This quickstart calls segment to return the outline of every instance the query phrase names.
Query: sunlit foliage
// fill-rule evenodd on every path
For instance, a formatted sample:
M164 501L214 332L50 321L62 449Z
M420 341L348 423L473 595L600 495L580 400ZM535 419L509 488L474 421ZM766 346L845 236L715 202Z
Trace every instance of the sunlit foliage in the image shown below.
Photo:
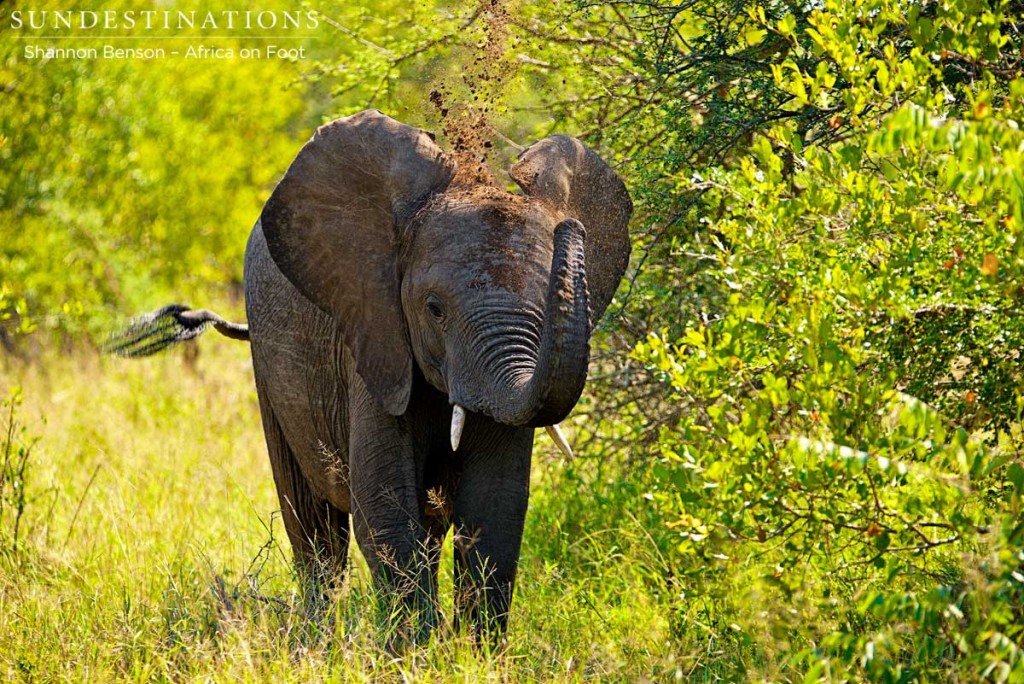
M112 312L153 306L156 296L200 297L212 284L239 283L245 239L274 180L296 145L289 125L304 113L303 89L287 87L302 75L295 64L278 60L128 60L24 59L25 44L67 44L31 40L26 30L18 34L5 27L0 49L0 228L3 248L0 252L0 289L14 302L24 302L17 315L45 328L68 333L97 332L99 324L110 324ZM47 3L33 3L34 10L47 9Z

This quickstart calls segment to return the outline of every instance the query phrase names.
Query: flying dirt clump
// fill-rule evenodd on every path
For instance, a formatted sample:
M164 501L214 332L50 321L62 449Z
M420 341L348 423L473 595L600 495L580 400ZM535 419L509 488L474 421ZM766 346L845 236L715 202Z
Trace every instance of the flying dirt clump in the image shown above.
M514 74L515 64L504 57L508 40L508 27L511 17L506 0L482 0L476 9L472 21L482 20L483 37L474 47L472 63L463 73L457 88L461 91L464 85L466 94L456 93L451 84L441 80L430 93L429 100L441 119L441 127L459 167L454 183L472 185L499 185L489 164L494 147L493 138L495 131L489 116L503 96L507 83Z

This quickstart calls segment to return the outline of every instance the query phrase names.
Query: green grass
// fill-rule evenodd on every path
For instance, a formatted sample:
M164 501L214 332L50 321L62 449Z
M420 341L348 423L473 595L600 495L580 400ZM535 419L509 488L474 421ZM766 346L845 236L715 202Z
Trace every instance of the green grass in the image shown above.
M194 369L177 353L142 361L50 354L31 364L0 364L0 393L21 386L24 398L14 417L25 429L14 441L31 448L25 474L28 496L16 545L11 538L11 506L0 517L0 681L53 681L509 681L662 680L691 671L700 657L676 658L667 626L666 592L648 568L656 564L656 552L637 521L628 519L586 530L594 498L581 478L566 475L586 467L586 461L568 466L544 437L538 437L534 488L507 648L500 654L482 652L444 626L429 643L395 658L382 648L375 633L367 568L353 544L351 577L326 617L307 618L297 591L262 436L247 348L218 339L203 339ZM451 614L450 545L442 575L444 613Z

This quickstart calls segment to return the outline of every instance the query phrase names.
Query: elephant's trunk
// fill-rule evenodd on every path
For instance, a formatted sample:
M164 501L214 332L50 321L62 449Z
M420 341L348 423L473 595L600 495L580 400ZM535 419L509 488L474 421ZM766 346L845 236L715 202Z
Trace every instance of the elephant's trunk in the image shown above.
M585 272L584 249L585 227L576 219L566 219L557 226L554 235L554 250L551 273L547 291L544 318L536 364L531 374L520 377L506 397L500 398L493 408L493 417L501 423L536 427L556 424L566 417L578 401L585 382L589 360L590 306Z

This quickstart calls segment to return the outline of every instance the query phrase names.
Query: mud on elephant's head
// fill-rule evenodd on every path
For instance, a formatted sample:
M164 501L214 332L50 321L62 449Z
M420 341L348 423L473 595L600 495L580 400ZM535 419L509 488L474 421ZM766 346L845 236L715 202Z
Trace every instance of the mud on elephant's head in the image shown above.
M432 135L371 110L323 126L302 150L262 211L261 223L272 255L282 272L307 297L336 321L368 390L392 415L404 414L411 393L414 361L427 381L457 404L510 425L551 425L565 417L578 400L586 377L591 329L609 303L627 265L629 250L627 225L633 207L622 181L594 152L572 137L552 136L529 146L509 172L524 194L456 181L455 162L436 145Z

